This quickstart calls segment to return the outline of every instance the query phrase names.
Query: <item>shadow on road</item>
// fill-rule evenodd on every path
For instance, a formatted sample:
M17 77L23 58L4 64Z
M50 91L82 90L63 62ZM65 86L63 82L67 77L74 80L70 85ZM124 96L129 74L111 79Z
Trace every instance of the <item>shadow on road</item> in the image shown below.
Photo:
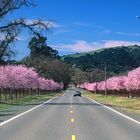
M4 112L16 112L18 110L2 110L1 109L0 114Z
M11 116L15 114L13 113L9 113L7 114L0 114L0 118L2 116Z
M102 105L95 103L72 103L73 106L93 106L102 107ZM54 106L68 106L72 104L68 102L64 103L46 103L43 105ZM131 107L125 107L113 105L106 104L102 104L108 106L112 108L121 108L119 109L123 108L127 108L131 109ZM136 108L135 110L137 110Z
M34 105L37 106L35 105L39 105L44 102L32 103L20 104L12 103L2 102L2 104L10 105L15 106L28 106L32 105L30 106Z
M72 103L74 106L101 106L101 105L94 103ZM71 104L71 103L48 103L43 104L46 105L53 105L51 106L56 105L63 105L61 106L65 105L63 106L69 105L67 106L71 105Z

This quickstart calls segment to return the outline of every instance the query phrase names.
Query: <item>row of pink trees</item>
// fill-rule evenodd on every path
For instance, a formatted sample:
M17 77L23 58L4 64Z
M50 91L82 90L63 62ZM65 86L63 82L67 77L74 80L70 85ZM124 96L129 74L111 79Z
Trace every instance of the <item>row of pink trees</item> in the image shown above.
M24 66L20 65L18 66L9 65L5 66L0 66L0 100L2 100L2 98L6 100L8 98L12 99L13 98L13 94L15 94L16 99L18 95L23 96L26 94L40 93L42 90L43 92L50 91L57 91L62 89L63 87L63 85L53 81L54 80L50 80L43 78L39 77L38 75L39 74L35 72L33 68L28 68Z
M139 67L135 69L129 72L128 72L127 76L118 76L112 77L108 79L107 78L106 85L107 93L110 94L121 96L136 96L134 97L139 96L140 98L140 67ZM95 83L91 83L85 82L84 84L80 85L80 87L90 91L95 92L97 91L103 94L104 94L105 88L105 81L100 81L102 82Z

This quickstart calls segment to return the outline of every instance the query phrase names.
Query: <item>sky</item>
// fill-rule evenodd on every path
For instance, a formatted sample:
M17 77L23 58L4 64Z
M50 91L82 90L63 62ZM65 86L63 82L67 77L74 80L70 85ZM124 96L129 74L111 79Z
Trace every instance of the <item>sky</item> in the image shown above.
M140 16L140 0L34 0L36 3L36 7L27 8L23 8L9 15L9 19L17 19L18 17L22 17L29 20L41 19L45 21L53 21L54 27L48 32L47 37L48 39L47 44L53 48L58 50L60 55L72 54L75 53L86 52L96 50L101 48L105 48L119 46L125 45L123 46L131 45L135 44L140 45L140 18L136 18L136 16ZM29 54L29 50L27 49L29 38L27 33L23 32L20 36L18 42L16 43L14 48L17 53L16 59L21 59Z

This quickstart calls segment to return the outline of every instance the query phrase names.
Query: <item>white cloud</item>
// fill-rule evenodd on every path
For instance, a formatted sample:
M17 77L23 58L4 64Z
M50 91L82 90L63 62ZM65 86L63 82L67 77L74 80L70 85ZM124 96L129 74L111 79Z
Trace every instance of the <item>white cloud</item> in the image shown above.
M109 30L110 29L104 29L102 32L102 33L107 34L113 34L123 36L127 36L140 37L140 33L131 33L129 32L130 33L126 32L117 31L117 32Z
M90 26L90 24L83 22L74 22L73 24L77 26L84 26L85 27Z
M101 32L104 34L113 34L123 36L127 36L140 37L140 33L135 33L131 32L133 33L129 32L117 31L113 31L106 27L98 25L95 25L91 23L85 22L78 22L80 21L72 23L76 26L79 26L87 28L87 27L91 28L95 28L103 31Z
M81 40L77 40L79 41L76 41L72 44L62 44L55 46L55 48L62 51L75 52L85 52L94 50L94 47L95 43L94 45L95 41L94 43L89 43L85 41Z
M63 28L60 28L56 29L53 33L53 35L63 34L66 33L70 33L71 31L67 29Z
M103 43L104 48L107 48L119 46L123 46L136 45L140 45L140 42L132 41L128 41L114 40L104 40Z
M76 22L72 23L76 26L87 27L88 27L100 29L107 30L107 28L103 26L97 25L87 22Z
M53 46L57 49L57 50L65 52L77 53L78 51L78 53L83 52L87 52L95 50L102 48L109 48L119 46L137 45L140 45L140 42L130 41L113 40L104 40L97 42L87 42L83 40L79 40L77 41L76 41L72 44L66 44L54 45L56 46L52 45Z
M139 37L140 35L140 33L132 33L120 32L113 32L116 34L127 36L132 36Z

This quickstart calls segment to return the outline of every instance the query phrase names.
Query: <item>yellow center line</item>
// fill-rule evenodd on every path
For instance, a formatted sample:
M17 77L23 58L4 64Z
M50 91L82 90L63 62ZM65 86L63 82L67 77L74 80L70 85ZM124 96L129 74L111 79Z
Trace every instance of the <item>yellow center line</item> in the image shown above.
M72 140L76 140L76 136L74 135L72 135Z
M70 113L73 114L74 113L71 109Z
M75 122L74 121L73 117L72 119L71 117L71 123Z

